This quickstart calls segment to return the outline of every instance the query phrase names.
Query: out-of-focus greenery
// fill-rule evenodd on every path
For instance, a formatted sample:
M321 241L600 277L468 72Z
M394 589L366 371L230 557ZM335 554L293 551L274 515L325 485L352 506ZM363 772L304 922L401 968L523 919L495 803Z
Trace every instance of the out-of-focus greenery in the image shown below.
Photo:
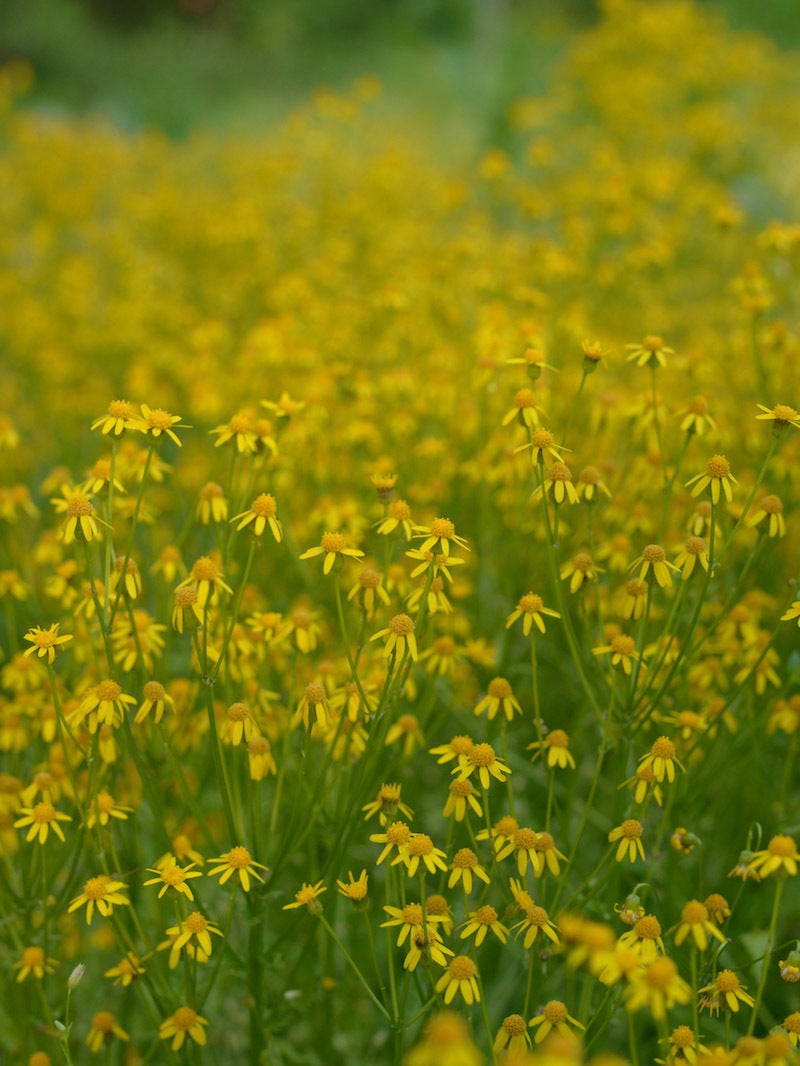
M387 97L406 112L418 113L448 129L447 145L504 143L507 110L514 97L542 89L546 71L571 36L597 19L597 4L591 0L315 0L39 0L5 0L0 7L0 58L27 57L38 73L33 102L72 110L103 109L124 125L154 124L178 136L200 123L252 125L271 122L323 83L340 89L362 74L377 74L388 88ZM784 46L800 43L800 18L795 0L775 0L759 5L746 0L723 0L715 5L735 27L761 30Z

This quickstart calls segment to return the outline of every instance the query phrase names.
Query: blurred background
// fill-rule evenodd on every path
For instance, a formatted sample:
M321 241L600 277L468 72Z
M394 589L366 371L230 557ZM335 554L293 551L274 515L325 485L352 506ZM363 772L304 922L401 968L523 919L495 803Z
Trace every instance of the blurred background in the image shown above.
M446 145L503 145L509 105L515 98L541 90L548 70L574 34L592 24L600 14L594 0L150 0L4 0L0 7L0 62L15 58L30 60L37 78L29 102L45 108L83 113L101 110L123 127L157 126L172 136L183 137L197 125L254 127L277 120L321 85L341 89L363 74L376 75L385 88L384 106L440 124L448 133ZM707 4L735 28L763 32L785 49L800 45L800 9L797 0L718 0Z

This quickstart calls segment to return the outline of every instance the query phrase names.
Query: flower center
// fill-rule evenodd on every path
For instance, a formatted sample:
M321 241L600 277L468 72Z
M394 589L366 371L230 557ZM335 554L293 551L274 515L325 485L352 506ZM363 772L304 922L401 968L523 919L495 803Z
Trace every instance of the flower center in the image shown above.
M411 633L415 628L413 620L406 614L399 614L390 619L388 628L397 636L405 636Z
M340 553L346 546L346 541L344 536L340 533L324 533L321 539L321 547L327 553Z
M321 682L315 681L306 686L305 693L306 698L309 704L317 704L325 701L326 697L325 688Z
M494 763L496 758L494 750L490 744L484 742L473 746L469 753L469 758L475 767L487 767Z
M188 608L196 604L198 599L196 590L188 586L176 590L174 596L174 602L176 607L181 609Z
M622 822L620 827L624 838L630 840L639 839L642 835L643 829L641 823L637 820L629 819Z
M666 554L664 548L656 544L650 544L645 547L642 552L642 558L648 562L653 563L665 562Z
M657 739L651 747L651 753L658 758L671 759L675 757L676 751L673 743L669 738L662 736Z
M543 1009L542 1014L551 1024L556 1025L564 1022L567 1016L567 1009L563 1002L559 1001L549 1001Z
M502 1023L502 1027L506 1034L511 1037L523 1035L526 1031L527 1025L524 1019L519 1014L512 1014L504 1019Z
M453 866L457 868L466 869L471 869L477 864L478 860L477 856L470 848L462 848L457 851L453 859Z
M117 683L110 680L106 680L98 684L95 689L95 694L100 701L105 702L112 702L120 697L121 692L121 688Z
M154 681L150 681L145 684L143 691L145 699L153 702L157 702L164 699L165 694L165 689L161 683Z
M499 699L508 699L512 694L512 690L510 685L506 678L498 677L490 681L487 689L489 696Z
M191 1029L196 1023L198 1015L192 1008L184 1006L179 1008L174 1012L172 1020L176 1028L180 1030L187 1031Z
M458 981L467 980L475 976L477 969L473 961L469 958L465 956L456 956L449 964L448 971L451 977Z
M726 457L721 455L714 455L708 461L706 465L706 474L710 477L720 479L730 476L730 466Z
M195 911L186 918L185 924L186 930L194 934L207 930L208 925L206 918L199 912Z
M242 869L247 867L251 861L251 856L248 850L242 846L235 846L228 854L228 862L230 866L236 869Z
M409 854L413 856L424 856L432 853L434 846L430 837L425 834L414 834L409 841Z

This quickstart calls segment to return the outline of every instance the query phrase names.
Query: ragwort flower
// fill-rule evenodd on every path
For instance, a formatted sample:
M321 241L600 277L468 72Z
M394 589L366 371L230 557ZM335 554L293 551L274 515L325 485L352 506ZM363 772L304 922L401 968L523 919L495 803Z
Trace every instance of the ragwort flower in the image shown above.
M539 1044L544 1040L553 1029L562 1036L570 1037L574 1035L569 1025L581 1030L586 1027L570 1015L564 1003L560 1001L552 1000L546 1004L536 1016L530 1020L529 1026L535 1029L534 1043Z
M796 876L800 859L796 843L792 837L782 834L771 837L766 849L755 852L749 864L749 869L763 878L767 877L774 873L790 876Z
M33 627L24 635L24 639L31 642L31 646L24 651L24 656L29 657L35 653L39 658L46 656L49 664L54 664L56 652L61 650L64 645L73 639L73 634L59 634L60 623L54 623L46 629L38 626Z
M340 532L327 532L323 534L319 546L313 547L302 553L299 558L305 560L324 555L323 566L323 573L326 575L330 573L335 563L340 562L346 557L355 558L360 558L364 556L364 552L356 548L348 547L346 537Z
M208 1021L189 1006L181 1006L168 1018L162 1022L159 1028L159 1038L164 1039L172 1039L172 1050L177 1051L182 1047L186 1039L187 1033L197 1045L204 1046L208 1040L204 1027L208 1025Z
M127 888L124 882L116 880L105 874L101 874L91 878L85 882L81 893L71 901L67 911L70 913L82 906L86 905L86 918L87 924L91 924L95 907L103 918L111 915L114 906L125 905L130 905L130 901L121 893Z
M252 502L249 508L234 517L231 522L238 522L236 528L237 532L252 524L252 531L256 537L261 537L268 526L276 542L280 543L283 537L283 532L281 524L277 517L277 505L274 497L268 493L261 493Z
M520 598L516 608L508 617L506 621L506 628L510 628L518 619L522 618L523 634L526 638L530 635L533 623L541 633L545 633L545 623L542 616L560 618L560 614L553 609L545 607L542 598L537 594L530 592Z
M236 875L243 890L249 893L251 877L258 881L263 882L263 877L256 871L261 870L267 871L267 867L253 860L248 850L243 846L237 845L228 852L215 859L211 859L210 863L217 868L208 870L208 876L220 876L220 885L224 885L230 878Z
M712 503L717 505L723 492L726 500L730 503L733 498L733 485L738 485L738 480L730 473L730 464L725 456L717 454L711 457L706 464L705 472L697 475L689 480L686 484L687 487L693 485L691 493L693 497L699 495L710 486Z

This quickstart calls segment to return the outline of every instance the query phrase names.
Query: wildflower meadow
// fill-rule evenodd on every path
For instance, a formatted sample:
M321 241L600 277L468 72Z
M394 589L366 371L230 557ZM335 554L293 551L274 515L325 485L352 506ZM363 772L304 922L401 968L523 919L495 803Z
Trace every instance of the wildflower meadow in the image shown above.
M800 162L798 58L685 0L606 0L598 23L575 34L541 92L514 103L504 144L456 166L397 115L389 122L380 82L363 76L346 91L320 90L267 135L198 129L182 139L28 106L32 69L18 60L0 67L0 989L0 1061L8 1065L226 1063L259 1066L785 1065L800 1061L800 561L796 515L800 501Z

